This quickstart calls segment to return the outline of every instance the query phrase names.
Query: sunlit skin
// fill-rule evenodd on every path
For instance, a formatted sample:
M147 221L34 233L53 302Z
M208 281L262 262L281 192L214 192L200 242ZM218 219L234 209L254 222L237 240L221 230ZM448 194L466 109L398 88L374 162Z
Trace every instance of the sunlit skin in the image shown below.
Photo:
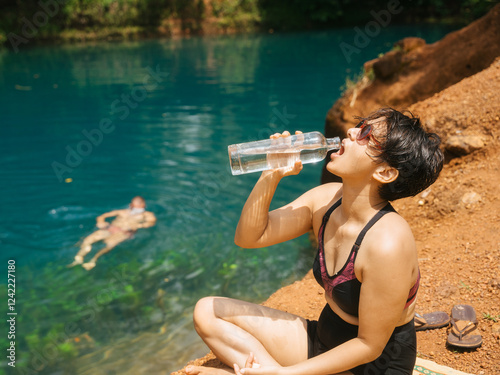
M188 366L185 370L187 374L247 374L251 375L272 374L348 374L350 369L376 359L385 347L394 328L413 320L415 302L404 308L408 293L418 277L418 266L416 246L411 230L405 220L396 213L387 213L367 233L359 250L354 269L356 278L362 283L358 317L347 314L330 298L325 296L327 304L345 321L359 326L358 336L316 357L308 359L306 320L293 314L246 302L221 297L207 297L199 301L194 312L195 329L213 352L228 368L221 369L199 366ZM370 139L356 140L360 128L351 128L343 140L341 149L332 155L326 167L329 171L341 177L343 182L326 184L314 188L287 205L269 212L269 207L278 184L282 178L300 173L303 165L298 160L292 167L264 171L245 203L235 234L235 243L244 248L266 247L292 239L313 230L317 237L324 213L342 196L342 203L332 214L325 228L324 245L328 274L334 274L344 265L355 239L363 227L387 202L380 197L378 190L379 185L394 181L398 176L398 171L383 162L377 163L369 156L376 152ZM384 119L373 120L374 134L380 133ZM285 132L272 137L289 137L289 133Z
M143 199L139 197L135 197L131 202L128 209L110 211L99 216L96 220L96 225L99 229L88 236L83 240L80 249L75 257L75 260L67 267L72 267L81 264L84 269L89 270L95 267L98 258L107 253L122 242L130 238L137 229L151 227L155 225L156 221L155 215L151 212L145 210L145 203ZM99 241L103 241L106 246L98 252L86 263L83 262L84 258L92 249L92 245ZM111 223L107 223L106 219L112 217L116 218Z

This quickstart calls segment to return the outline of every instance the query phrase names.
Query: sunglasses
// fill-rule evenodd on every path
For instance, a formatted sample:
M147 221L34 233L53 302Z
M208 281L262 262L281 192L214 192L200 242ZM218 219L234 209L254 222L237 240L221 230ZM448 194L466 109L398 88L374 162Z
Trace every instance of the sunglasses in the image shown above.
M375 139L372 134L372 129L373 131L372 125L367 123L365 120L361 120L355 127L355 128L359 128L360 130L356 138L357 141L361 141L367 139L368 137L372 137L371 138L378 148L380 148L381 147L380 142Z

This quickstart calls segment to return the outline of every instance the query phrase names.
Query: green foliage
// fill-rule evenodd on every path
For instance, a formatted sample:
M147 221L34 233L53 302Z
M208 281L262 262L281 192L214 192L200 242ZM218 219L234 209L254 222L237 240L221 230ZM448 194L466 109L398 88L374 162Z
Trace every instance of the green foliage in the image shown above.
M365 72L364 69L360 69L362 70L357 74L352 75L354 76L347 75L346 77L344 85L341 86L341 91L344 92L348 92L352 90L366 77L369 81L370 82L374 80L375 79L375 75L372 67L371 69Z
M488 12L497 2L496 0L464 0L460 2L460 16L465 20L463 21L469 22L473 20L478 18Z
M100 0L67 0L64 7L65 21L66 26L79 29L89 27L113 27L140 26L153 28L158 26L164 18L196 19L198 20L203 17L204 5L202 0Z
M107 34L128 37L146 32L154 34L162 24L169 20L181 20L181 28L194 31L201 30L203 21L208 18L215 19L221 29L253 30L259 28L272 28L278 30L291 30L360 25L373 19L373 13L387 9L387 0L373 0L369 1L353 0L223 0L68 0L61 2L54 0L26 0L20 1L0 0L0 44L5 44L10 33L26 37L26 23L36 24L28 39L39 39L66 36L71 39L77 38L84 33L93 33L94 37L103 37ZM411 2L400 2L403 11L395 17L393 22L417 22L437 20L451 20L455 22L468 23L483 15L497 3L495 0L415 0ZM46 12L46 8L39 4L56 4L45 20L34 16ZM125 28L125 33L119 30Z
M252 28L261 21L261 18L257 0L211 0L212 11L213 15L218 19L219 26L226 28L230 27L240 29L248 29Z
M293 0L260 0L259 4L262 10L263 23L268 27L288 30L302 28L317 28L331 24L335 21L340 21L345 14L345 8L344 3L349 3L349 0L343 3L336 0L317 0L313 1Z
M462 288L464 288L468 290L471 290L471 287L467 284L460 280L459 282L459 286Z
M41 370L45 368L50 368L56 366L62 362L70 360L77 357L79 353L73 341L67 337L64 331L64 324L58 323L53 326L48 332L42 335L38 330L26 335L24 341L27 347L28 348L24 350L29 353L28 359L37 358L37 364L42 367L35 370ZM23 368L31 361L26 359L17 366Z
M491 313L483 313L483 318L487 320L492 320L494 322L498 322L499 319L500 321L500 315L497 316L493 315L489 314Z
M138 18L139 12L140 0L123 0L119 1L109 0L103 0L99 1L91 0L67 0L63 9L65 16L65 22L66 26L79 29L98 26L128 26L134 24Z

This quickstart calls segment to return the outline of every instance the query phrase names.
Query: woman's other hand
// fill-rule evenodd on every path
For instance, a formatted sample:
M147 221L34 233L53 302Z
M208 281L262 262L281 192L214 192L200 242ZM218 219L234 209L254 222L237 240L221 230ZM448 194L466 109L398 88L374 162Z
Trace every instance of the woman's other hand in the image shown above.
M258 363L257 359L252 352L251 352L247 360L243 369L240 369L238 365L234 364L235 375L275 375L279 374L280 367L272 366L261 367L260 363Z

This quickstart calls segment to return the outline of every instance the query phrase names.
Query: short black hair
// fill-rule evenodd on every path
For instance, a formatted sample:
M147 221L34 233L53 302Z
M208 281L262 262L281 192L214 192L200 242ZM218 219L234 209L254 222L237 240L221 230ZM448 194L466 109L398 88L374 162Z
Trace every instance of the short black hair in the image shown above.
M435 133L426 132L422 126L420 119L408 111L400 112L392 108L383 108L372 113L362 120L369 121L383 119L387 129L384 135L376 138L380 143L380 148L370 156L379 161L385 162L390 166L398 170L399 174L396 180L390 183L381 185L379 192L381 198L390 201L415 195L426 189L436 181L443 167L444 156L440 148L441 138Z

